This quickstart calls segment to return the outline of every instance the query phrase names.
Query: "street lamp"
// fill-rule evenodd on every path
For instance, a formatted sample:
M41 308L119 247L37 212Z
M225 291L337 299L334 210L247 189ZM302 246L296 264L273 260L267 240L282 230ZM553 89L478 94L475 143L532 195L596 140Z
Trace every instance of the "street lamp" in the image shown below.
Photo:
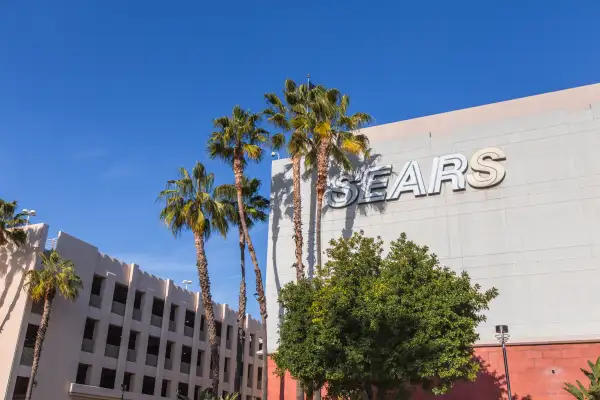
M505 369L506 381L508 396L508 400L512 400L512 394L510 385L510 381L508 364L506 347L506 343L510 337L509 330L507 325L496 325L495 328L496 333L495 336L498 339L502 346L503 356Z
M191 285L192 283L192 281L190 280L184 280L183 279L182 284L185 285L185 289L187 290L188 289L188 285Z
M36 210L33 210L23 209L22 212L24 214L28 217L26 218L27 224L29 224L30 218L32 216L36 216Z

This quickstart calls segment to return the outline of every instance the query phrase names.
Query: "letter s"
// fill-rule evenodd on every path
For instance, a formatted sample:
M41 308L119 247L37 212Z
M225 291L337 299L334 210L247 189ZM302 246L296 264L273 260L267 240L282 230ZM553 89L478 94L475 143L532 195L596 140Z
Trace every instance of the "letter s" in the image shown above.
M357 199L359 192L355 182L355 178L352 176L343 174L332 179L330 186L326 192L325 197L325 201L328 206L332 208L341 208L349 206Z
M471 187L480 189L492 187L502 182L506 174L506 171L503 165L499 162L506 159L505 153L501 149L493 147L482 149L473 154L469 162L472 173L467 174L467 181Z

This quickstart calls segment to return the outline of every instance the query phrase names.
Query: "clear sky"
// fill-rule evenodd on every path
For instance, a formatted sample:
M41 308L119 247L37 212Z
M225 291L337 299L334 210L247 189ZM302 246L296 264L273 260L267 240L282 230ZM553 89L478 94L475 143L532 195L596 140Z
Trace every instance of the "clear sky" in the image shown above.
M157 194L180 166L191 167L196 160L204 161L222 183L233 180L231 170L219 162L206 160L205 142L212 129L212 119L229 113L236 103L257 112L264 107L263 92L280 91L285 77L303 81L309 72L316 82L339 89L351 96L354 109L372 113L378 124L598 82L600 78L600 2L596 1L506 1L301 1L51 1L4 1L0 7L0 197L19 200L21 206L39 211L35 221L49 223L52 235L62 230L93 244L106 253L178 282L185 278L196 282L193 242L187 235L176 241L158 220ZM236 234L226 241L214 236L207 246L215 300L236 306L239 269ZM252 232L263 270L266 257L267 224ZM263 180L264 195L269 191L270 157L248 171ZM250 290L249 312L258 317L258 308ZM254 288L253 273L248 262L249 287Z

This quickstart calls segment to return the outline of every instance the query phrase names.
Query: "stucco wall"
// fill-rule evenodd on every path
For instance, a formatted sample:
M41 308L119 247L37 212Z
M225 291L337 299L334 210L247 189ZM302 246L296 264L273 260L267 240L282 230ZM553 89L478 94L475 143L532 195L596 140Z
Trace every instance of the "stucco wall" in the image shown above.
M22 348L18 345L20 338L25 336L27 321L23 318L28 302L27 296L23 289L26 272L34 268L39 259L38 253L44 250L48 229L47 225L38 224L31 226L27 229L28 241L26 245L18 249L11 245L0 248L0 361L0 377L6 377L0 380L0 398L10 398L8 394L12 395L12 387L16 373L12 366L20 363L21 352Z
M406 161L418 160L427 186L433 157L459 152L469 159L475 151L485 147L498 147L505 152L506 179L497 187L477 190L468 186L464 192L452 192L449 182L442 185L442 194L416 198L411 194L404 194L397 200L337 209L325 208L322 225L324 249L328 240L361 229L368 235L380 235L388 242L404 231L410 239L429 246L440 258L442 263L456 270L467 270L474 281L486 288L493 286L499 289L500 296L492 302L487 322L479 326L480 344L495 343L493 328L497 323L510 325L512 343L588 340L600 339L600 309L584 306L595 302L600 274L598 259L600 251L600 159L597 154L600 143L600 84L583 87L365 129L376 157L374 165L393 164L391 183ZM272 208L269 225L270 238L267 257L268 341L270 353L277 349L278 289L294 278L294 246L292 225L291 164L288 158L272 163ZM302 184L306 267L314 267L314 178L309 176Z

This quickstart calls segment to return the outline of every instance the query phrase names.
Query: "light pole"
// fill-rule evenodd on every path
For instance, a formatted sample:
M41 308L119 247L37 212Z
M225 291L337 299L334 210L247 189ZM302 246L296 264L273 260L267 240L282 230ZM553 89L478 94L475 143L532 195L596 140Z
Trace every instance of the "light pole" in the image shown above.
M511 390L509 372L507 354L506 347L506 343L510 337L509 330L507 325L496 325L495 327L496 335L495 335L501 344L502 348L505 370L506 381L508 396L508 400L512 400L512 394Z
M24 214L28 217L26 218L27 224L29 224L31 215L32 216L36 216L36 210L33 210L23 209L22 212Z
M182 284L185 285L185 289L187 290L188 289L188 285L191 285L192 283L192 281L190 280L184 280L183 279Z

